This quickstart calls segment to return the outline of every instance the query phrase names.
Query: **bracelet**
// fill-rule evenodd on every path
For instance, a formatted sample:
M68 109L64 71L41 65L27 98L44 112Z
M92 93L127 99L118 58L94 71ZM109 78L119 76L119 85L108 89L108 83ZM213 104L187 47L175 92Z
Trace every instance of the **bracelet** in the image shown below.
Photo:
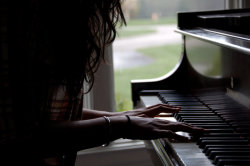
M131 120L129 116L127 115L125 115L128 120L128 124L130 125L131 124Z
M108 146L110 141L109 139L110 131L111 122L109 117L103 116L103 117L105 120L107 124L107 132L106 130L107 135L106 133L107 143L103 146Z

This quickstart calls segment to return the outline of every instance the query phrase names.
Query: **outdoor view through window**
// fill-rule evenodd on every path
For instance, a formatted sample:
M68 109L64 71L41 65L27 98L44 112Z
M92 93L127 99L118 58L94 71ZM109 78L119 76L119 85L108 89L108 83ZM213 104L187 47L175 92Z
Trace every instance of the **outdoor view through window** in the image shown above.
M115 91L117 111L132 110L131 92L130 81L136 79L141 79L156 78L164 75L174 68L180 57L182 49L182 42L181 35L175 32L174 32L177 22L177 12L209 10L216 10L223 9L223 5L224 0L212 0L208 1L204 0L174 0L176 1L168 0L125 0L123 3L123 9L127 22L127 26L118 29L118 36L113 44L113 48L115 76Z

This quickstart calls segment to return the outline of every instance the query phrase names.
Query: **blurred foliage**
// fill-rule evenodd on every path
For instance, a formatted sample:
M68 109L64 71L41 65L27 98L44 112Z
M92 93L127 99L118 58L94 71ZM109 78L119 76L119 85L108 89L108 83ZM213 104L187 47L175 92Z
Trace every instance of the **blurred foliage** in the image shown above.
M126 0L123 7L124 8L125 16L130 19L141 18L152 18L152 14L155 13L157 14L159 18L162 17L167 17L171 16L172 17L177 15L175 14L179 12L194 11L215 10L225 9L224 8L224 0L173 0Z
M147 79L154 78L162 76L172 70L177 63L180 58L181 52L181 44L176 44L174 45L166 45L148 48L138 50L141 54L142 52L144 56L148 56L153 59L152 63L148 65L132 68L120 70L115 71L115 87L116 99L117 111L123 111L132 109L131 92L131 90L130 81L136 79Z

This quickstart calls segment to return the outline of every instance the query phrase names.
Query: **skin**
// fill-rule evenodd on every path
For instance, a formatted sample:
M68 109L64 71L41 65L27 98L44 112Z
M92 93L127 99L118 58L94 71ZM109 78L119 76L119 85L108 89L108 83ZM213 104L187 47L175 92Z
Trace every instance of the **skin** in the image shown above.
M154 117L158 116L161 113L178 113L181 108L182 107L175 106L171 106L164 104L158 104L145 108L141 108L129 111L119 112L112 112L100 111L85 109L83 111L82 118L83 120L95 118L105 116L123 116L127 115L132 116L149 117L153 118Z
M83 110L83 114L82 116L83 120L70 122L61 122L54 124L50 124L46 126L42 129L43 137L42 138L44 143L48 140L47 144L43 145L45 149L49 148L51 152L56 151L66 151L70 149L79 150L99 146L111 141L121 138L148 140L160 138L166 138L184 141L188 141L188 138L175 134L175 132L180 131L192 133L201 133L205 131L204 129L192 126L186 123L174 122L156 118L160 113L174 113L178 112L182 108L163 104L160 104L152 106L146 108L142 108L124 112L109 112L85 109ZM110 118L110 123L111 123L109 135L107 137L107 123L103 116L106 116ZM124 115L129 115L131 121L129 124L127 117Z
M182 131L192 133L199 133L206 132L206 130L192 126L186 123L174 122L156 118L160 113L173 113L177 112L182 108L178 107L175 107L163 104L159 104L145 108L142 108L123 112L115 113L93 110L83 110L83 120L75 121L53 122L55 123L45 124L37 129L35 129L35 133L32 137L14 142L11 142L4 147L2 147L5 155L13 156L13 152L20 150L18 154L18 160L14 160L10 162L27 163L28 162L33 166L33 161L29 159L34 159L34 163L36 162L36 158L45 158L52 157L56 155L66 154L71 152L75 152L79 150L100 146L120 138L147 140L162 138L166 138L183 141L188 141L188 138L175 134L178 131ZM109 117L111 125L108 134L107 130L107 123L103 116ZM130 119L130 123L125 115L129 115ZM25 156L32 156L28 158ZM8 157L6 159L9 163Z

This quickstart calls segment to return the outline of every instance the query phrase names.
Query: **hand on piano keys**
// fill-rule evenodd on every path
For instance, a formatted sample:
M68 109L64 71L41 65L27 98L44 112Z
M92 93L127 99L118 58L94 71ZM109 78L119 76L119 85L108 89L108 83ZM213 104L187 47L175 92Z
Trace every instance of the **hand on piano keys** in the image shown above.
M188 140L188 142L192 142L195 141L196 137L202 135L200 134L209 132L209 130L201 128L199 129L202 129L200 133L200 131L198 132L191 132L179 131L175 132L176 134L187 138ZM181 123L179 122L171 115L163 114L162 116L160 113L159 117L155 117L158 119L161 119L166 121L170 121L174 123ZM170 139L169 138L167 139L171 142L184 142L187 140L182 141L184 140L180 140ZM195 127L189 124L184 122L184 124L189 126L191 127Z
M193 126L186 123L179 122L175 122L163 119L157 118L140 117L136 116L130 116L131 120L131 123L128 129L128 133L126 133L126 138L133 139L139 139L146 140L162 138L167 138L171 140L173 139L175 140L187 142L189 139L188 137L177 134L174 132L181 132L179 131L190 133L197 133L199 134L207 131L205 129Z
M137 109L131 111L123 112L127 115L134 116L145 117L149 117L154 118L152 117L167 116L172 116L173 113L178 113L181 109L181 107L177 106L171 106L167 104L157 104L148 107Z

